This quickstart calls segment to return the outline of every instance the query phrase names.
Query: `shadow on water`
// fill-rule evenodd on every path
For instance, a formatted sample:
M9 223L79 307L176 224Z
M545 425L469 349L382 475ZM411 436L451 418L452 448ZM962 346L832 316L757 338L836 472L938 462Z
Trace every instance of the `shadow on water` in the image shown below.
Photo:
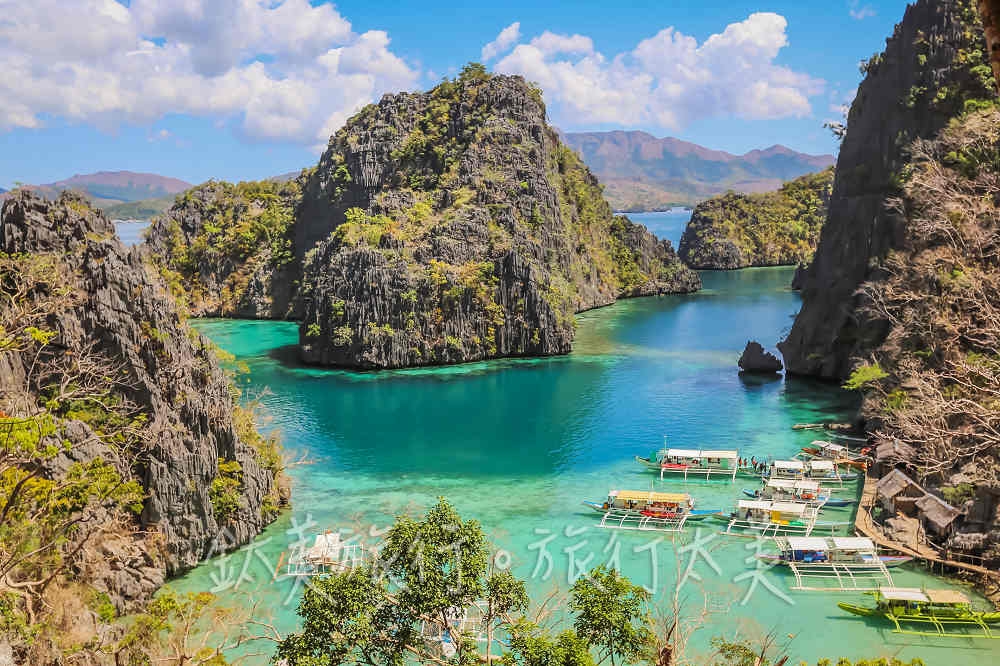
M806 406L819 413L856 413L860 405L860 395L856 393L842 390L837 383L796 376L786 376L785 381L784 396L786 401L792 405Z
M741 371L738 374L741 384L748 390L752 390L770 384L780 383L783 379L782 375L778 373L753 373Z
M298 344L294 343L273 348L267 352L267 357L281 364L282 366L293 369L305 368L306 366L300 361L298 353Z

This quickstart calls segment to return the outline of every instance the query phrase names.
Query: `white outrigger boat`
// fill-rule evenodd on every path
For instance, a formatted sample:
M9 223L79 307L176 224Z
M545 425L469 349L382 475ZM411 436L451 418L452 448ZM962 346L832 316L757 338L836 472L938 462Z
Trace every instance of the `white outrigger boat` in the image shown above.
M856 500L841 499L831 497L829 489L821 488L819 482L809 479L777 479L773 478L767 480L762 488L755 490L743 489L743 493L749 497L755 499L786 500L803 502L811 506L822 507L844 507L853 504Z
M807 447L802 447L799 456L814 459L833 461L836 465L849 466L864 472L867 468L868 458L860 453L851 452L845 445L830 442L816 440Z
M598 527L638 530L668 531L673 532L682 531L685 523L689 520L702 520L710 516L722 515L721 510L695 510L693 497L686 493L666 493L650 491L614 490L609 492L607 500L602 503L586 501L582 503L603 515Z
M662 480L666 474L682 475L685 480L689 478L706 478L719 477L728 478L732 481L739 475L760 477L759 473L749 466L740 467L741 459L737 450L703 450L663 448L647 457L635 456L636 461L649 469L659 472Z
M363 554L360 543L347 543L342 540L338 532L327 531L321 534L317 534L314 543L310 548L296 548L287 563L285 575L297 577L307 576L315 576L346 571L358 566L361 562ZM283 552L282 559L286 556ZM281 563L277 566L280 570Z
M778 554L758 554L757 558L769 564L787 566L795 575L796 585L791 589L814 590L873 590L883 585L893 585L889 569L910 561L912 557L897 555L878 555L876 544L866 537L804 537L790 536L775 538Z
M767 479L813 480L818 481L829 487L842 487L845 481L856 481L859 475L853 472L841 473L833 461L822 459L810 459L806 460L773 460L768 468Z
M848 523L817 523L820 508L803 502L749 499L738 501L736 510L728 516L720 517L727 522L726 535L738 531L752 532L755 536L770 537L781 535L792 535L809 536L818 527L833 529L848 525Z

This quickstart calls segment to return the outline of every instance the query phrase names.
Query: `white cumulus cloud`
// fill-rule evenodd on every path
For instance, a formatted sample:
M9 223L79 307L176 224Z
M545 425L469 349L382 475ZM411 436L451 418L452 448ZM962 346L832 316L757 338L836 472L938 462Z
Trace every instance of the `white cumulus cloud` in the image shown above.
M862 20L876 15L876 12L871 5L861 5L859 0L851 0L849 4L849 15L856 20Z
M560 35L548 32L518 45L493 67L497 72L521 74L540 85L556 122L572 128L596 123L629 126L646 125L677 131L694 120L715 116L760 119L809 116L812 112L809 98L823 91L824 81L775 63L779 51L788 44L786 18L774 13L754 13L742 22L730 24L720 33L712 35L703 42L669 27L638 43L633 50L608 57L595 49L591 38L579 35Z
M323 145L332 131L361 106L384 92L413 88L419 75L391 50L389 37L382 31L355 32L331 4L312 6L308 0L132 0L128 7L113 0L31 0L0 0L0 100L0 130L40 127L51 116L112 129L122 123L149 123L169 114L188 114L238 122L240 130L249 137Z
M489 42L482 48L481 55L482 62L487 62L499 55L507 51L509 47L518 41L520 37L520 22L515 22L502 30L493 41Z

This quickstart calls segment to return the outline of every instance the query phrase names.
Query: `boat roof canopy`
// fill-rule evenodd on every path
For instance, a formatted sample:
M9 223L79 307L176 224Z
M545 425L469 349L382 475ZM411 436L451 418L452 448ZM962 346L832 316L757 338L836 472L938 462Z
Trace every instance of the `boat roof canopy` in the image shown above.
M819 491L819 482L810 480L792 479L769 479L767 483L767 487L799 490L812 491Z
M608 497L615 497L624 501L660 502L687 503L690 499L690 495L683 493L667 493L648 491L618 490L611 490Z
M801 503L789 502L774 502L771 507L771 510L782 513L788 513L800 515L804 512L806 505Z
M764 500L738 500L738 509L747 509L770 510L772 507L772 502Z
M819 537L788 537L787 540L790 549L797 551L814 550L826 550L828 547L827 539Z
M875 545L870 538L863 537L833 537L832 540L835 547L840 550L871 551L876 551Z
M829 471L833 471L834 467L833 461L827 460L811 460L810 463L810 470Z
M703 450L681 449L666 449L666 456L671 457L696 458L714 458L735 460L739 458L737 450Z
M961 592L952 590L946 590L939 589L935 590L926 590L925 594L932 603L941 604L969 604L970 600Z
M880 587L879 592L882 597L888 600L913 601L916 602L928 602L929 598L920 589L912 588Z
M800 470L804 469L804 464L802 461L780 460L776 460L773 464L776 469L791 469Z
M841 453L846 453L848 450L846 446L830 442L817 440L812 442L812 446L816 446L822 450L831 451Z

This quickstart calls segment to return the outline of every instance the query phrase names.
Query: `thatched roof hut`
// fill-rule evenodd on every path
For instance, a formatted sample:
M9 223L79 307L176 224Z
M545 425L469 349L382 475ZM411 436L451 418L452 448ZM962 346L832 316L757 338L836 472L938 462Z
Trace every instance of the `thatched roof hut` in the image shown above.
M949 535L953 530L957 519L962 515L962 511L949 504L942 499L930 494L926 494L915 502L920 518L925 523L925 528L939 535Z

